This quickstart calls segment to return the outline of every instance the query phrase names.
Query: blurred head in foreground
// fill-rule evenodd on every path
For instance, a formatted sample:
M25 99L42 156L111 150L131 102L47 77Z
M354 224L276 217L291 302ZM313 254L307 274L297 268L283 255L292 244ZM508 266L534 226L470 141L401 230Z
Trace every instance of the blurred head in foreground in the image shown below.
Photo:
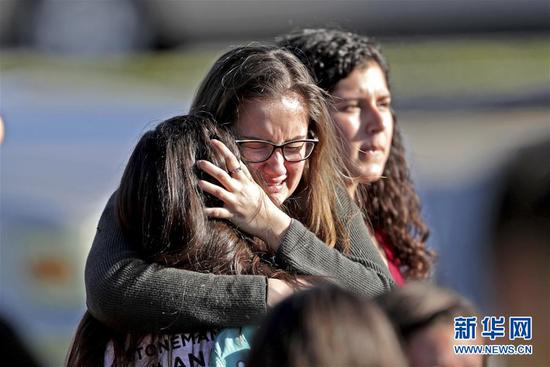
M546 139L523 148L514 154L512 160L508 163L503 181L503 189L498 200L490 259L492 263L496 312L507 315L532 316L532 340L527 343L523 340L515 340L510 344L533 344L533 356L506 356L506 366L522 366L526 364L541 366L550 366L550 352L547 347L550 343L550 298L548 294L550 274L550 158L550 140Z
M460 355L454 353L453 345L474 344L479 345L484 343L478 336L475 340L454 340L454 317L461 317L478 316L472 304L466 299L452 291L434 286L427 283L417 283L413 282L392 291L378 298L378 303L386 312L401 340L402 345L411 367L443 367L447 366L480 367L486 365L482 355Z
M382 312L375 304L365 298L359 297L335 286L323 286L298 293L279 304L268 316L255 335L247 367L257 367L286 366L290 367L347 366L383 366L394 367L405 366L406 363L391 325Z

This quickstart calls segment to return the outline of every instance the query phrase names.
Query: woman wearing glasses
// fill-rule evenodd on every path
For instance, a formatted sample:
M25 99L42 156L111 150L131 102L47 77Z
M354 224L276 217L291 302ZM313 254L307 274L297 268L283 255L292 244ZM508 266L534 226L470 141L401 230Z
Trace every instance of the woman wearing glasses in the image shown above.
M388 290L394 285L389 273L372 242L359 210L350 200L342 186L339 171L344 166L336 149L337 145L323 93L312 81L306 68L291 53L277 48L262 46L249 46L233 49L218 59L200 86L191 109L192 114L208 114L235 135L242 157L242 162L222 143L213 138L212 146L224 160L221 166L205 160L197 162L197 167L216 181L199 181L200 190L220 199L220 205L205 209L208 217L228 220L243 231L264 241L273 256L263 259L295 274L333 281L359 294L376 295ZM125 331L148 332L188 330L203 327L230 327L254 323L273 305L292 292L293 287L281 280L255 275L219 275L193 272L161 266L144 261L136 247L123 234L113 214L113 197L103 212L86 266L87 305L92 315L109 326Z
M401 137L391 105L391 96L388 80L388 65L377 45L368 38L352 33L335 30L318 29L314 30L304 30L282 37L279 43L297 56L309 69L320 87L332 96L333 108L329 111L344 145L345 163L351 176L346 179L347 192L363 210L364 217L370 226L381 256L387 264L396 284L403 284L406 279L422 279L429 275L434 254L425 248L428 232L427 227L421 217L419 201L409 176ZM219 335L212 359L216 361L216 366L235 365L236 361L245 360L252 329L247 328L242 331L226 330Z

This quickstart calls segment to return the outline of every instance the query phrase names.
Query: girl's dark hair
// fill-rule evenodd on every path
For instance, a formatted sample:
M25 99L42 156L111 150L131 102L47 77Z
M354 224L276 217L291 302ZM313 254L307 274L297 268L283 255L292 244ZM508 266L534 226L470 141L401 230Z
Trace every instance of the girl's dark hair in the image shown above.
M264 243L247 235L225 220L210 220L204 213L205 207L224 206L218 199L201 191L197 186L200 179L214 181L209 175L204 173L195 166L196 160L207 160L225 169L225 161L210 146L210 139L214 137L222 142L239 158L239 154L232 134L209 119L195 116L180 116L167 120L145 134L138 143L126 167L116 198L116 212L123 231L137 246L145 260L190 270L218 274L261 274L273 277L280 273L260 260L260 255L268 254L268 248Z
M356 198L365 215L375 231L381 231L395 250L403 270L408 278L415 279L426 278L429 274L435 254L424 246L430 233L422 217L420 201L414 188L406 161L403 141L394 111L394 130L390 154L383 173L383 178L371 183L359 185ZM389 66L378 45L370 38L353 33L338 30L316 29L306 29L278 38L278 44L292 52L307 66L320 87L329 92L333 92L338 82L346 77L356 68L365 67L370 63L376 63L383 71L389 88Z
M209 194L203 193L198 187L198 179L214 180L195 166L196 160L207 160L224 168L224 160L210 146L210 138L221 140L238 158L238 152L233 135L209 119L201 116L177 116L161 123L154 129L144 134L136 146L125 169L116 197L116 213L124 235L129 238L146 261L193 271L221 274L253 274L282 279L295 284L295 277L274 267L262 259L273 255L263 242L244 233L227 221L209 219L204 213L205 206L221 206L221 202ZM93 366L102 365L107 343L112 340L114 351L114 366L126 366L134 356L129 354L140 341L144 335L129 335L106 327L86 312L79 326L67 362L68 366Z
M331 247L336 246L346 254L350 240L343 224L336 211L337 193L339 187L343 187L341 172L345 170L339 150L339 145L326 103L327 94L314 83L306 67L291 53L278 47L258 44L235 48L222 55L214 64L199 88L191 108L191 113L209 113L220 123L232 127L239 117L243 104L248 101L278 98L289 93L294 93L298 95L308 115L309 133L315 136L319 141L311 156L306 162L303 175L295 194L285 202L284 208L292 218L297 218L320 239Z
M391 325L381 310L372 302L336 286L330 285L303 291L285 300L275 307L260 327L254 337L247 366L258 367L285 366L289 367L346 366L362 366L397 367L406 365L405 359Z

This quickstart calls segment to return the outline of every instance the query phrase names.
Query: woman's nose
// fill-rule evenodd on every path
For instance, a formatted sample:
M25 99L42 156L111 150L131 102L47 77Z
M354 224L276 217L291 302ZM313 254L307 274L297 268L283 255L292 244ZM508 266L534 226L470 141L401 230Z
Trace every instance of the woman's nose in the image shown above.
M384 125L384 119L383 115L376 106L371 106L362 109L361 117L362 123L365 128L369 134L375 133L384 130L385 126Z
M265 162L265 166L269 171L272 174L278 175L282 175L286 173L285 162L285 160L281 149L279 148L274 151L269 159Z

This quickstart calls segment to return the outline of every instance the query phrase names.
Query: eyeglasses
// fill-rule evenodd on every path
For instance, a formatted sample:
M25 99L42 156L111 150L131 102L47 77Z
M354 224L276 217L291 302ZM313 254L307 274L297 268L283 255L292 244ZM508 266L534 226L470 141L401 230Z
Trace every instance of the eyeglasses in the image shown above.
M280 148L282 152L284 159L289 162L299 162L308 159L311 155L315 147L319 140L315 138L316 139L302 139L290 141L282 144L276 144L269 141L253 139L240 140L236 140L240 150L243 160L249 163L260 163L268 160L276 149Z

